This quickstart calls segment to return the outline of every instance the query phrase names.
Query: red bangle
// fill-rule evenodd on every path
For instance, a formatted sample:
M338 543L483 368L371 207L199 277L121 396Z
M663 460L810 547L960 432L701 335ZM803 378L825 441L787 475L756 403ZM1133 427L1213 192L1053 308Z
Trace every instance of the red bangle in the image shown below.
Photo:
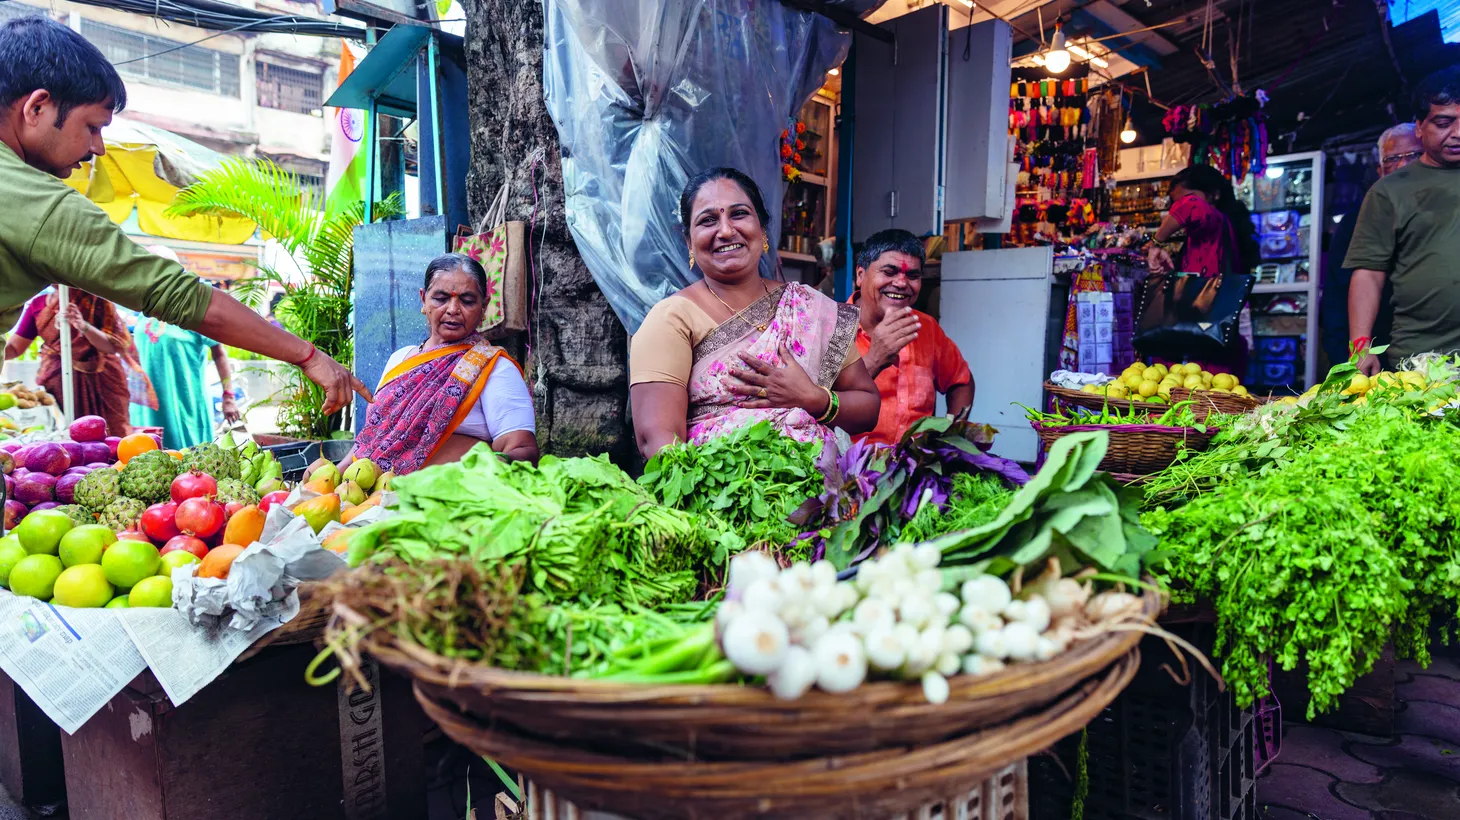
M296 363L296 366L302 367L308 363L316 353L317 349L315 346L311 345L310 353L301 361Z
M1368 349L1372 343L1372 338L1367 336L1358 337L1350 341L1350 350L1351 354L1360 351Z

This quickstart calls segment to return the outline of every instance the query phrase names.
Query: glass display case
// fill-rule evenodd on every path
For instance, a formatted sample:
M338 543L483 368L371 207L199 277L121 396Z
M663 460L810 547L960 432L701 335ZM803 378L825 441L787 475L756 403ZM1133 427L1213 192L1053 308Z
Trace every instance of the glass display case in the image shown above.
M1324 158L1322 151L1269 157L1267 172L1259 176L1249 175L1237 188L1237 195L1251 211L1260 251L1251 306L1254 345L1246 381L1253 391L1285 393L1290 390L1301 392L1317 380L1318 329Z
M805 147L801 150L800 175L795 182L787 182L782 202L782 228L778 251L786 280L817 284L829 266L829 259L825 258L822 246L832 235L832 216L835 210L836 156L835 114L836 102L833 93L824 89L804 105L799 116L806 129L800 136Z

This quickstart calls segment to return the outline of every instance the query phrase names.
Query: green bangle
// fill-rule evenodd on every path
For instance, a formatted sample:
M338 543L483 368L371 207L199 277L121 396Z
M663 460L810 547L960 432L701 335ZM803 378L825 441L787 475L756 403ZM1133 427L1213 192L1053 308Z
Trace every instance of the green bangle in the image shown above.
M824 425L831 423L836 417L839 411L839 397L837 393L827 388L823 387L828 397L828 405L827 409L821 417L817 418L817 423Z

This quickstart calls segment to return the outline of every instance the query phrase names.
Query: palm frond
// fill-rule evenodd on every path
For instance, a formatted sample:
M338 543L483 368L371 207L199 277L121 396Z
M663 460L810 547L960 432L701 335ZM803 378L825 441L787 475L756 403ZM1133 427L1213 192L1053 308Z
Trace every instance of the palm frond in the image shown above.
M184 216L225 214L245 218L258 224L261 230L277 239L292 254L308 247L318 232L324 216L315 206L313 192L302 189L297 176L267 160L228 159L216 168L203 173L198 181L178 193L167 210L169 215Z

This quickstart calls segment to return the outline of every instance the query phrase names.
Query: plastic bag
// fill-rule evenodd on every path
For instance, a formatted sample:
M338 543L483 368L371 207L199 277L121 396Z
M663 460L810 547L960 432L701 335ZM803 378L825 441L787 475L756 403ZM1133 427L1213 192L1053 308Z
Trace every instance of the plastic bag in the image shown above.
M761 189L772 220L766 231L772 248L777 246L783 188L778 151L780 131L825 80L826 71L844 59L852 38L823 17L762 0L549 0L546 7L544 77L546 105L560 136L568 224L585 263L616 313L632 334L656 301L695 281L678 215L678 197L689 176L711 166L731 166L749 174ZM828 4L861 14L881 4L881 0L842 0ZM775 276L775 254L765 254L760 265L762 276Z

